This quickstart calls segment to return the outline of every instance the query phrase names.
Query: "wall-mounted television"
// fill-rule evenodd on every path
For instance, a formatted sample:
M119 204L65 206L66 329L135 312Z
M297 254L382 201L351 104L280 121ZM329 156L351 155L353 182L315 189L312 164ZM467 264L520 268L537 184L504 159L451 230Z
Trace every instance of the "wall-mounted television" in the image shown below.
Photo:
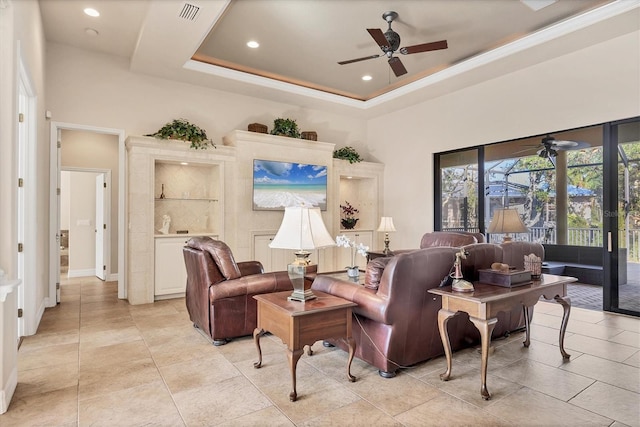
M318 207L322 210L326 210L327 200L327 166L314 165L276 161L254 160L253 167L253 210L283 210L289 206L303 206Z

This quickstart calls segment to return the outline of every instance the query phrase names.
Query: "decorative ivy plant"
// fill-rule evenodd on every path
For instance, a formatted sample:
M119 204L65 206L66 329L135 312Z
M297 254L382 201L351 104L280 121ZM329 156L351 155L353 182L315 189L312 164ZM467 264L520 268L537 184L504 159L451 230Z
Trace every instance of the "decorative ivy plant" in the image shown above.
M146 135L144 136L152 136L161 139L171 139L187 141L191 143L190 147L194 149L206 149L210 146L216 148L212 141L208 139L205 130L191 123L184 119L175 119L171 122L166 124L155 133Z
M333 158L347 160L351 163L361 162L362 160L359 154L354 148L350 146L346 146L333 152Z
M302 138L298 128L296 121L291 119L278 118L274 120L274 126L271 132L272 135L278 135L290 137L295 138Z

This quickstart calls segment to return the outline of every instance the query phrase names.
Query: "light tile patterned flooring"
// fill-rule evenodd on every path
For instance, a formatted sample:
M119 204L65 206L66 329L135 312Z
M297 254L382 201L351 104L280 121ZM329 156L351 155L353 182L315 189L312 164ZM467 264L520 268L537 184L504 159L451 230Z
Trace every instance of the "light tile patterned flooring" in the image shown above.
M314 356L303 356L298 363L298 402L289 402L290 376L283 345L279 339L270 335L262 339L263 367L255 370L256 350L251 337L237 339L222 347L213 347L189 322L183 298L134 307L117 299L117 283L84 278L70 280L62 286L62 304L46 310L37 335L25 338L19 353L19 382L8 412L0 416L0 426L137 426L266 425L270 426L389 425L423 426L427 425L600 426L640 426L640 319L578 308L572 309L565 346L573 358L564 364L557 346L561 309L557 304L541 302L535 308L530 348L522 347L523 333L493 342L494 350L489 359L488 387L494 398L483 402L479 392L479 353L473 348L455 353L452 381L441 382L438 375L446 369L443 356L404 370L391 380L379 377L376 369L355 358L352 371L359 379L351 384L345 378L346 353L314 343Z

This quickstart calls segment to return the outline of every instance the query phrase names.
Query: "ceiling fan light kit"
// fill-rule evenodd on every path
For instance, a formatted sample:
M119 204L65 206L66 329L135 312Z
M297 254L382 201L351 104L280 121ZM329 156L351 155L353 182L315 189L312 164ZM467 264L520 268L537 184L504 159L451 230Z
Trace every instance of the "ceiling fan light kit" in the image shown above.
M338 62L338 64L343 65L349 64L379 57L385 55L388 59L388 63L396 76L396 78L408 73L400 59L393 55L397 52L404 55L444 49L448 49L448 44L446 40L439 41L404 47L400 48L401 39L399 34L394 31L391 27L392 22L399 16L394 10L383 13L382 18L388 23L388 27L387 31L383 33L381 29L367 29L368 32L384 53Z

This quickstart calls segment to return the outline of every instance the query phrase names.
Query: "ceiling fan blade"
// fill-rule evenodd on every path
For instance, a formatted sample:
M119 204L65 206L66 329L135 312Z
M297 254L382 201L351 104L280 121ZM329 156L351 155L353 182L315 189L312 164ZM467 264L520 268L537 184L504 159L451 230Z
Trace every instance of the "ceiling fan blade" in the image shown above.
M382 55L376 54L378 55L372 55L364 57L354 59L343 61L338 62L338 64L343 65L361 61L377 58L381 56Z
M384 34L380 29L367 29L367 30L371 36L381 48L383 48L390 49L391 47ZM382 50L386 51L385 49Z
M396 77L398 77L407 73L406 69L399 58L395 57L391 57L388 61L388 62Z
M563 148L574 147L578 145L578 142L574 141L566 140L556 140L552 142L552 145Z
M410 54L431 51L436 50L447 49L448 45L447 40L443 40L435 42L427 43L400 48L399 52L403 54Z

